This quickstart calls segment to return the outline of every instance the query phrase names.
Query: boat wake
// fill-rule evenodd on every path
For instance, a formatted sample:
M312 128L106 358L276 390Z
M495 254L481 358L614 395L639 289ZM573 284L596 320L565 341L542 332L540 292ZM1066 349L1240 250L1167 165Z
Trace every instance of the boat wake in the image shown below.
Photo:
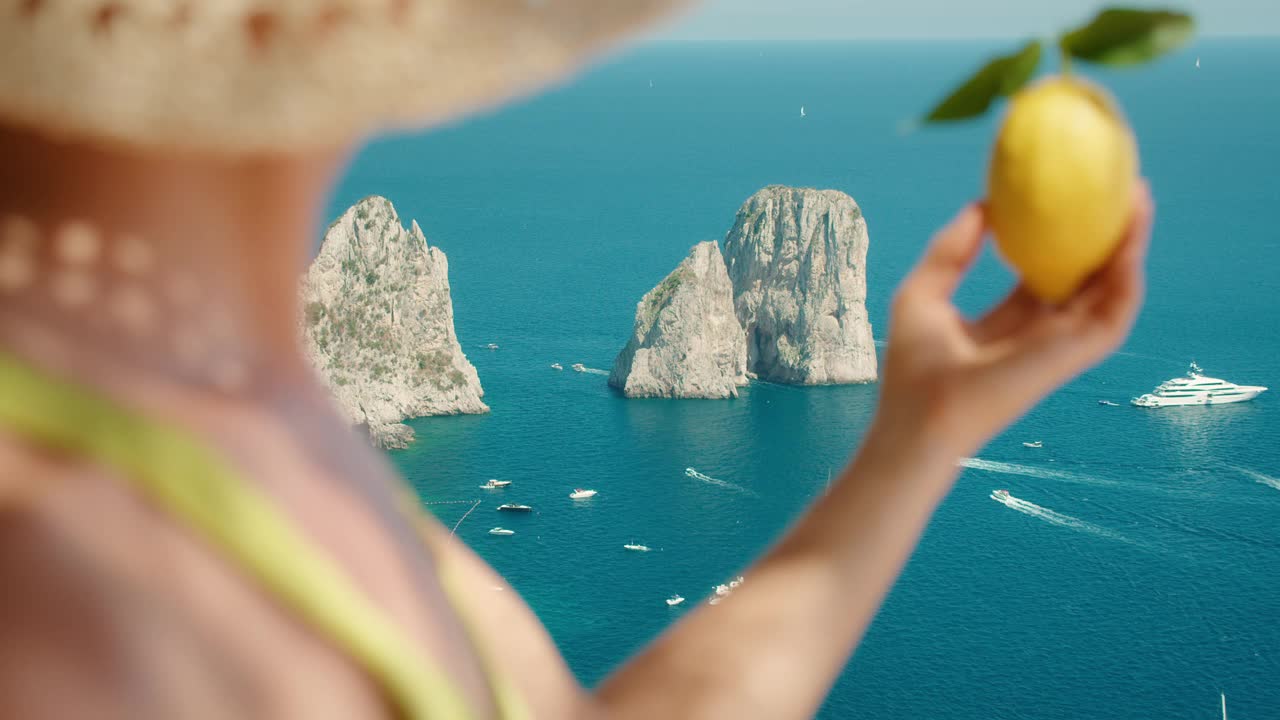
M609 371L593 368L588 367L584 367L581 372L589 374L599 375L606 376L610 375Z
M1276 490L1280 490L1280 478L1273 477L1247 468L1232 465L1232 469L1252 479L1261 484L1266 485Z
M1075 517L1057 512L1007 494L1000 495L993 491L991 498L1008 507L1022 513L1042 520L1056 526L1063 527L1126 543L1133 544L1129 539L1119 534Z
M700 481L747 495L754 497L759 497L758 494L744 487L732 482L712 477L698 471L692 467L688 467L685 471L686 476Z
M1018 464L987 460L979 458L964 458L958 464L965 468L1002 474L1013 475L1081 484L1100 486L1113 486L1119 484L1114 481L1107 480L1065 471L1049 469Z

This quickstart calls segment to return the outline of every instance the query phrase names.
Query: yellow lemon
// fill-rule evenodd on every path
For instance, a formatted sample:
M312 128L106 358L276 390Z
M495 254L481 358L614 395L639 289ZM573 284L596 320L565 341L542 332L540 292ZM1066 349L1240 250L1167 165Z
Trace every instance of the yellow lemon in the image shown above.
M1138 170L1138 156L1135 138L1111 97L1097 86L1075 77L1051 77L1015 95L997 138L988 177L988 211L999 252L1018 271L1028 289L1045 301L1059 303L1070 297L1091 274L1107 261L1121 240L1129 222Z

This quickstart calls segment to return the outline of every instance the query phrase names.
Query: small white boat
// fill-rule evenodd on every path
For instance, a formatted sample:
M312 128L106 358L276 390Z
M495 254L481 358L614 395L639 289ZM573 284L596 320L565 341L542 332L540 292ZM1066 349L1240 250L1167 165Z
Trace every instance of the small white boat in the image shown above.
M804 118L804 117L808 116L806 114L805 107L802 105L800 109L800 117Z
M572 370L579 372L586 372L586 367L581 363L575 363L571 365Z
M579 499L587 499L596 496L598 491L591 489L576 489L568 496L572 499L578 500Z
M499 349L499 345L495 343L487 343L486 348L490 350L495 350Z
M556 370L561 371L564 369L562 365L560 363L556 362L557 363L552 363L550 366L551 368Z
M729 595L731 591L731 589L728 585L724 584L720 584L715 587L714 591L716 595L721 597Z
M1201 66L1201 59L1197 56L1195 63L1195 66L1198 70ZM1224 718L1225 716L1225 706L1224 708Z
M723 598L719 596L716 596L709 599L709 604L714 606L719 604Z
M1008 504L1010 497L1008 490L1002 489L998 489L993 491L990 497L995 500L1002 503Z
M531 506L519 504L512 504L511 503L500 505L497 509L498 511L517 512L532 512L533 508Z
M490 530L488 534L495 535L500 535L505 536L510 535L514 535L515 531L507 529L500 527L495 527Z
M729 587L733 590L743 583L744 579L742 576L738 576L738 577L728 583Z
M1023 442L1022 445L1027 448L1042 448L1043 446L1042 441L1035 441L1033 442Z
M652 549L645 545L632 542L627 544L623 546L626 550L638 552L648 552Z
M1112 401L1106 400L1099 400L1098 403L1100 405L1114 407L1119 407L1120 404Z
M677 594L676 594L666 599L666 605L673 607L681 604L685 602L685 598Z
M484 485L480 486L483 489L497 489L504 488L510 485L512 481L508 480L490 479Z

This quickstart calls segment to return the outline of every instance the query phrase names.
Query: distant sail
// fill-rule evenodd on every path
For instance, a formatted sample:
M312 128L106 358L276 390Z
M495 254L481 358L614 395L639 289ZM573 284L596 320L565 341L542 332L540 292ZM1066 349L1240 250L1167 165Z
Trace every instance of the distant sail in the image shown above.
M802 117L806 117L805 107L802 105L800 109L800 116Z
M1197 57L1195 64L1195 66L1198 70L1201 66L1201 62L1199 57Z

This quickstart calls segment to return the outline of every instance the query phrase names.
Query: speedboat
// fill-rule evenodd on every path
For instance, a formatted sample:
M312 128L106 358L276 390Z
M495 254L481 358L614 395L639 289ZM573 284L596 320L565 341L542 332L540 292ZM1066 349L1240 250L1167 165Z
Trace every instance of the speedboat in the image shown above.
M1027 448L1042 448L1043 446L1042 441L1035 441L1033 442L1023 442L1022 445Z
M568 496L572 499L587 499L593 497L597 494L597 490L587 489L576 489Z
M510 485L512 481L508 480L490 479L484 485L480 486L483 489L497 489L504 488Z
M495 527L490 530L488 534L495 535L514 535L515 531L507 529L500 527Z
M575 363L571 365L572 369L577 372L586 372L586 367L581 363Z
M1243 402L1253 399L1269 388L1261 386L1246 386L1238 385L1216 378L1206 377L1201 368L1193 361L1186 375L1166 381L1158 386L1151 392L1131 400L1132 404L1139 407L1155 408L1170 406L1199 405L1211 405Z
M490 350L495 350L499 349L499 345L495 343L487 343L486 348Z
M993 499L1006 504L1010 497L1008 490L1004 489L997 489L992 492L991 497Z
M560 363L556 362L557 363L553 363L549 366L553 369L558 370L558 371L563 370L563 367Z
M512 504L511 503L500 505L497 509L498 511L517 512L532 512L533 508L531 506L519 504Z
M685 598L677 594L676 594L666 599L666 605L673 607L685 602Z
M729 595L732 589L727 585L721 584L715 587L714 591L716 595L721 597Z
M1099 400L1098 403L1099 405L1115 407L1121 406L1119 404L1112 401L1106 400Z
M645 545L632 542L627 544L623 546L626 550L640 552L648 552L652 549Z

